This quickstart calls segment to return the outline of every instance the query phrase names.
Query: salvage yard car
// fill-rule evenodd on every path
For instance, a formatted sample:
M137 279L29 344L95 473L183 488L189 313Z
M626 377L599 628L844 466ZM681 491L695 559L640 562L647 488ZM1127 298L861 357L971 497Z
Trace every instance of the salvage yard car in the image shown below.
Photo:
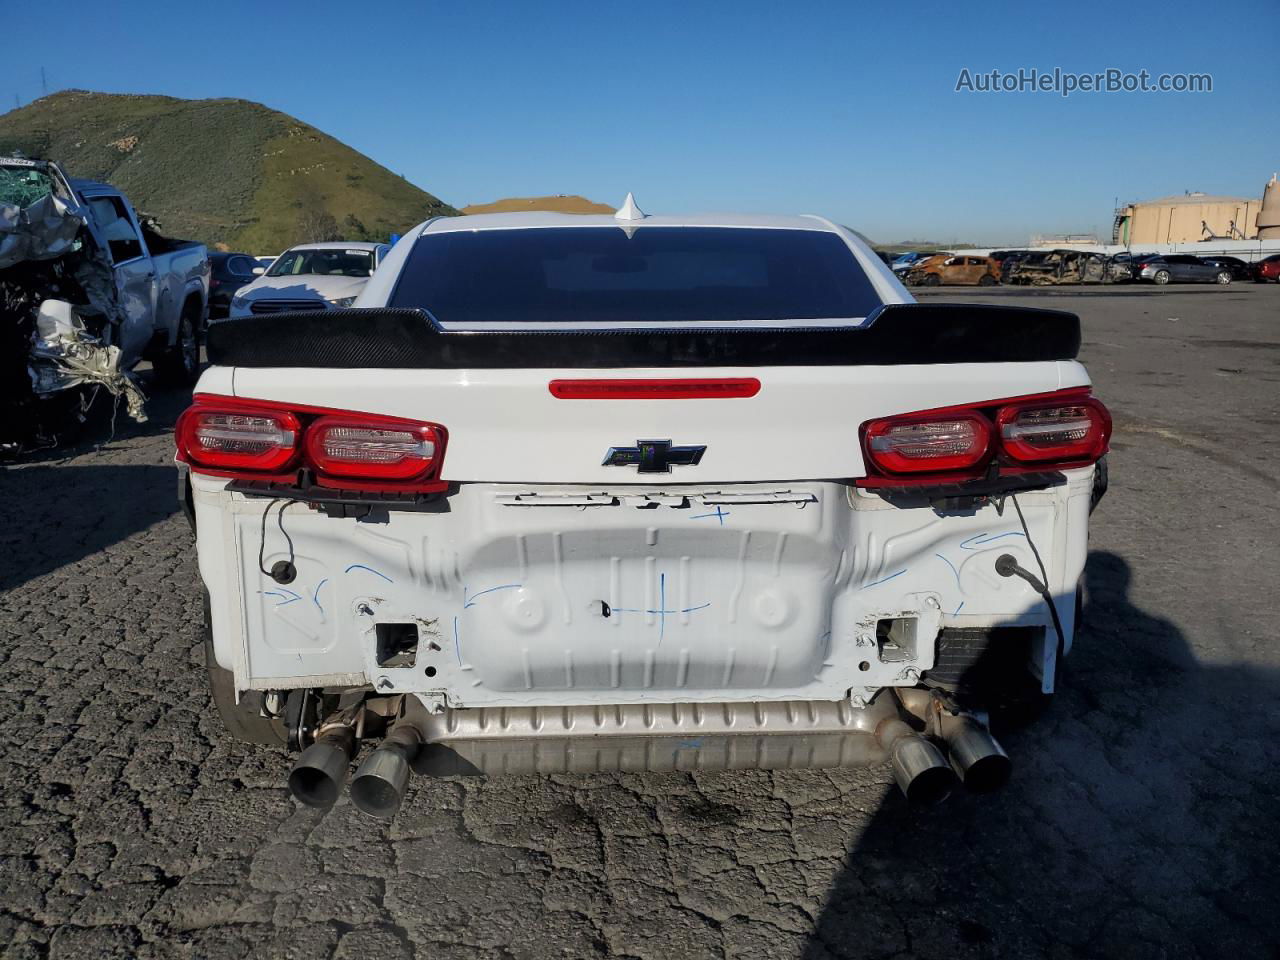
M905 281L908 285L934 286L941 285L972 285L991 286L999 283L1001 270L999 261L986 257L967 255L937 254L912 265L906 274Z
M1021 258L1011 264L1005 278L1008 283L1015 285L1049 285L1108 283L1128 281L1131 277L1131 267L1127 260L1118 260L1101 253L1063 249L1055 249L1037 256Z
M4 366L0 381L0 449L53 442L62 426L79 418L100 389L123 398L131 415L144 420L142 394L129 373L140 360L151 359L162 378L192 384L199 369L199 344L207 313L210 263L203 245L162 237L121 192L104 183L69 178L55 162L18 157L0 158L0 352Z
M1154 256L1135 265L1134 279L1149 281L1162 285L1172 282L1195 282L1214 283L1225 285L1232 282L1232 273L1229 268L1208 263L1195 256L1174 254L1163 254Z
M390 248L387 244L355 242L329 242L297 245L284 252L253 282L239 290L231 300L229 316L234 317L276 312L347 307L354 301Z
M1267 257L1253 264L1252 275L1255 282L1264 282L1273 281L1280 282L1280 254Z
M210 318L222 318L229 314L231 300L238 290L253 282L255 278L265 271L252 256L241 253L223 253L209 254L211 269L209 304Z
M208 367L176 428L177 456L206 596L206 656L214 702L233 735L301 750L288 781L299 802L323 808L338 799L361 745L371 745L349 786L351 802L374 817L395 814L412 771L424 774L818 767L887 761L911 801L940 802L958 781L976 792L1000 787L1011 762L988 728L990 711L1049 695L1075 635L1091 505L1100 495L1111 421L1078 360L1079 320L1057 311L971 304L918 304L853 232L817 217L645 216L630 199L616 215L498 214L428 220L398 242L352 309L240 318L210 328Z

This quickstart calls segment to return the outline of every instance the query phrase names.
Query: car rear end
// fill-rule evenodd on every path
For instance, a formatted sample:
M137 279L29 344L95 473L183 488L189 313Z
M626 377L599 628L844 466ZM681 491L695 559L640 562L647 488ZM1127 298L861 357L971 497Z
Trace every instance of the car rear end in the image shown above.
M1009 763L986 729L985 710L1012 697L1052 691L1058 658L1071 644L1090 511L1110 423L1075 358L1079 324L1068 315L1012 308L916 305L856 237L821 220L610 223L600 218L429 224L400 243L355 310L233 321L211 332L209 369L178 428L211 618L212 666L230 673L242 702L305 748L290 781L304 803L332 803L360 740L383 740L356 772L352 800L375 816L395 812L410 768L439 773L828 766L891 759L903 790L922 800L944 796L956 774L977 789L996 785Z

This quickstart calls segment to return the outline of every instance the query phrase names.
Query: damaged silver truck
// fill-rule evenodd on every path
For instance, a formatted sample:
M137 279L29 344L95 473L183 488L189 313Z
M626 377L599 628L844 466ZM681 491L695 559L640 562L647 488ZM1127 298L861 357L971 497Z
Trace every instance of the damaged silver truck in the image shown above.
M69 178L55 162L19 157L0 157L0 416L0 453L53 445L83 419L96 398L105 394L121 402L134 420L145 421L143 394L131 372L142 359L152 360L161 379L176 383L193 383L198 373L200 341L207 316L209 265L204 245L162 237L153 221L140 217L122 192L104 183Z

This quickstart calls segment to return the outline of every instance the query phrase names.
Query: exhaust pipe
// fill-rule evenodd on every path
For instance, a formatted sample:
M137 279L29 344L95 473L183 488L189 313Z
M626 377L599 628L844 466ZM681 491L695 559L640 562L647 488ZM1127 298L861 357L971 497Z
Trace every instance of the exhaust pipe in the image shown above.
M402 721L394 727L384 740L360 765L350 787L351 802L362 812L380 819L389 819L395 815L403 800L410 772L410 762L422 745L422 737L417 727Z
M956 776L938 748L930 741L916 732L900 718L892 717L883 721L876 729L876 736L880 743L889 753L895 780L909 802L914 805L929 806L940 804L950 795L955 784Z
M1011 775L1011 760L989 731L972 717L960 715L947 718L942 725L943 737L947 746L952 768L968 790L977 793L990 793L1003 787Z
M355 743L355 733L351 726L344 724L334 724L320 731L315 741L302 752L288 778L288 785L294 797L305 805L317 808L329 808L335 803L347 778Z

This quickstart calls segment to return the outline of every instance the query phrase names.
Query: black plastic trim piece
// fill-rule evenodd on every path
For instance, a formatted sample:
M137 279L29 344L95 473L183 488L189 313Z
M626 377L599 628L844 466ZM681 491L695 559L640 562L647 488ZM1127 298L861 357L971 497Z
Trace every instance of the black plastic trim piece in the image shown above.
M970 509L975 502L997 499L1007 494L1036 489L1045 489L1066 483L1066 476L1057 470L1017 474L1012 474L963 482L915 486L867 488L868 492L877 494L890 503L903 507L915 507L927 503L937 509L945 510Z
M551 368L558 369L884 365L1051 361L1075 359L1080 345L1080 323L1076 314L1032 308L974 304L884 304L857 328L753 328L527 331L443 331L422 310L382 308L333 310L256 316L223 321L209 326L206 349L211 364L243 367L489 369Z
M250 480L232 480L224 487L227 491L257 498L286 499L315 506L327 514L333 516L366 517L375 509L418 510L429 510L441 500L442 493L388 492L377 492L336 489L309 483L304 474L297 483Z

